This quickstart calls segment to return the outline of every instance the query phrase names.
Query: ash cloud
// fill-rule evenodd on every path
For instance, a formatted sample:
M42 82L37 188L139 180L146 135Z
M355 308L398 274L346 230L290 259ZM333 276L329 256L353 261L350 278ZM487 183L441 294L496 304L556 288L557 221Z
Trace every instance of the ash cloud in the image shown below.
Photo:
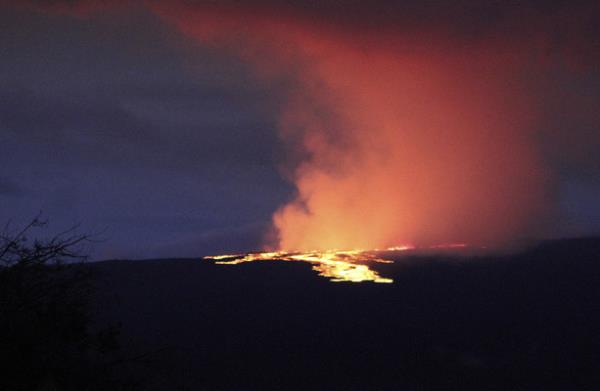
M285 97L279 115L279 133L292 156L281 168L297 189L296 197L277 211L273 218L275 237L271 246L289 249L306 249L332 247L379 247L411 242L416 244L455 241L502 245L524 235L549 235L542 223L553 216L556 203L553 187L558 174L547 153L580 166L594 166L598 158L577 159L584 141L559 142L571 133L567 140L587 139L571 129L547 127L546 92L559 79L582 74L598 78L600 30L596 22L600 6L593 2L551 2L529 1L513 3L462 1L447 3L421 1L391 2L282 2L262 1L168 2L145 1L128 4L150 8L159 17L202 44L235 54L254 66L257 79L266 84L286 78ZM111 3L83 2L34 2L34 7L85 16L111 8ZM582 121L588 129L597 129L598 121L589 110L582 110ZM591 96L585 103L594 108L600 100Z
M280 117L280 135L297 157L287 171L297 190L297 197L274 214L274 224L278 238L274 247L289 249L379 247L405 242L420 243L459 241L502 245L524 235L545 235L539 223L552 215L553 201L549 186L554 179L537 140L545 136L538 130L543 117L539 105L543 89L532 91L526 75L566 67L578 73L597 65L598 30L593 22L598 7L591 3L542 5L530 1L517 6L463 2L439 7L429 3L350 3L342 7L326 2L318 6L303 2L279 6L272 3L238 3L154 5L155 11L187 34L205 43L227 49L254 64L260 78L276 77L287 72L296 78Z

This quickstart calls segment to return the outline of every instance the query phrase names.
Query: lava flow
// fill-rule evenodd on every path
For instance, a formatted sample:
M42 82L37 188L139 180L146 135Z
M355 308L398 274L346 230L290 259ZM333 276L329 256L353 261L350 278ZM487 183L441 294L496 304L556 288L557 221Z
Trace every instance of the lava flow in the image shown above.
M371 281L377 283L392 283L393 279L383 277L376 271L369 267L367 263L392 263L394 261L382 258L377 255L382 250L377 249L373 250L332 250L305 252L287 252L283 251L243 254L221 255L204 257L214 261L218 264L236 265L242 263L257 261L274 261L307 262L313 265L312 269L318 272L318 275L328 278L334 282L358 282ZM415 248L411 246L397 246L384 250L388 252L393 252L409 250Z

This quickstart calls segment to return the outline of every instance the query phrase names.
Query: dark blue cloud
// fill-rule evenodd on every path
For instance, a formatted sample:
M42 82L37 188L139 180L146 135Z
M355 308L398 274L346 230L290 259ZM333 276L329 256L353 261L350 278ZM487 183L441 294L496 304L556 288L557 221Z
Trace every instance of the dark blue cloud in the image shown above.
M216 250L257 248L274 209L288 197L291 188L280 178L274 153L279 144L273 122L279 85L268 91L258 86L241 63L177 37L148 13L136 11L119 22L114 15L85 20L63 16L52 16L13 10L0 16L5 29L0 40L3 60L0 64L0 196L3 202L0 220L24 221L42 210L57 230L81 221L83 230L99 232L104 241L96 246L94 257L151 257L160 255L181 256L201 255Z
M21 195L25 191L19 185L10 178L6 178L0 177L0 197L13 197Z

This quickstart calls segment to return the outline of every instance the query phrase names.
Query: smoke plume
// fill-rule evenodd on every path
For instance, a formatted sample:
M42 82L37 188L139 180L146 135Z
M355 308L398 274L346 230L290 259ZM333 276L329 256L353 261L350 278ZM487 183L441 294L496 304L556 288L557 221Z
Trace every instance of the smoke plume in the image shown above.
M533 0L518 7L463 1L437 7L427 2L347 2L343 7L335 2L291 2L284 6L276 2L219 2L146 2L156 14L199 42L226 50L253 64L257 77L266 83L283 77L289 81L279 120L280 136L287 146L289 159L282 163L282 171L297 188L295 197L276 211L273 217L275 236L272 246L287 250L338 248L376 248L406 243L425 244L456 241L497 245L534 233L535 223L551 210L547 193L552 176L542 159L537 141L540 116L537 92L530 90L526 75L551 67L557 60L576 70L597 63L598 34L593 21L598 7L584 3L540 6ZM85 2L72 9L79 14L94 8L95 2Z

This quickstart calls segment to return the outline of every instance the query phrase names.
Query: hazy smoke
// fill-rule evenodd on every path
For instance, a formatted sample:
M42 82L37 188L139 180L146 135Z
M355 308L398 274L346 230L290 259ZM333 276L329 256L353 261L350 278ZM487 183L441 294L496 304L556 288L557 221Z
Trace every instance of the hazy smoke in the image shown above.
M277 235L277 246L286 250L325 248L372 248L398 244L461 241L498 245L532 232L533 223L548 211L546 188L551 176L542 161L535 133L540 116L537 94L531 92L525 76L559 59L577 70L597 62L598 54L593 49L599 40L592 15L597 15L597 6L584 3L568 6L558 3L541 7L534 1L515 7L464 1L434 8L426 2L377 2L366 7L365 2L349 1L344 8L331 3L296 2L286 6L268 2L220 2L147 3L158 15L205 44L223 47L255 65L258 77L265 79L284 77L292 79L280 120L280 135L289 146L291 158L285 170L297 188L297 197L275 213L273 220ZM93 8L94 2L86 2L77 11Z
M291 177L298 191L297 197L276 212L273 219L281 249L343 248L374 248L409 242L414 243L460 241L498 243L523 233L531 219L543 211L545 174L531 138L536 114L528 93L517 81L518 67L507 53L496 52L497 47L453 48L448 42L384 33L375 34L358 29L334 28L291 18L241 14L228 10L176 10L169 8L158 12L174 21L185 32L209 43L228 47L254 63L263 77L289 71L296 81L281 116L281 135L303 159L296 166Z

